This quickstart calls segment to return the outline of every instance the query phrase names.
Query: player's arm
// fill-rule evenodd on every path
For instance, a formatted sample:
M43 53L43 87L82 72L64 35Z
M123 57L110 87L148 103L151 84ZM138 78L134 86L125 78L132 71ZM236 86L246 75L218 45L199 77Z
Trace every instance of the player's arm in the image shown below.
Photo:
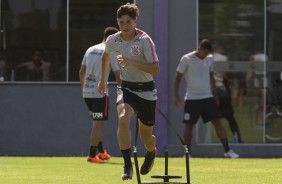
M83 87L85 82L86 68L86 66L85 65L81 65L79 72L80 83L81 87Z
M212 72L210 72L210 81L211 89L217 104L219 104L219 99L216 86L214 77L214 73Z
M110 58L111 54L106 52L105 50L104 53L102 55L102 59L101 72L101 76L98 86L98 90L101 95L104 95L105 94L107 78L106 77L108 67L110 62Z
M121 86L120 71L121 70L112 71L114 72L115 79L117 83L118 86Z
M252 81L254 77L254 73L252 71L248 71L246 74L246 81L245 79L246 83L246 87L250 87L251 85L251 81Z
M246 77L245 81L246 87L250 87L251 85L251 81L253 80L254 76L254 72L253 71L249 71L246 73ZM254 62L254 55L251 55L249 59L250 62Z
M151 39L150 37L147 37L142 40L144 41L142 46L144 57L145 55L145 62L142 62L134 60L124 57L120 56L122 60L117 60L123 62L125 62L120 65L124 67L125 67L128 65L129 65L133 66L145 72L149 73L153 75L158 75L160 71L159 63L156 52L154 44Z
M121 86L120 71L120 67L117 60L117 56L116 56L113 54L111 55L110 66L113 72L115 78L115 82L116 81L118 86Z
M125 57L119 56L118 60L119 62L120 64L121 62L122 67L125 67L130 65L135 67L145 72L149 73L153 75L158 75L160 70L159 63L157 62L150 63L146 63L130 59Z
M179 72L176 72L174 83L174 99L175 105L179 106L181 103L181 99L179 95L179 88L180 84L183 74Z

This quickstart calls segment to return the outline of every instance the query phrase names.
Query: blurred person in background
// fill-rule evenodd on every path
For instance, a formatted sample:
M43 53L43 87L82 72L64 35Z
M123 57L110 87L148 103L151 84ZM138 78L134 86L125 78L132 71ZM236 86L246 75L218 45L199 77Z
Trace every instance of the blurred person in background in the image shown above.
M1 54L0 57L0 82L2 82L6 80L6 64L3 56Z
M220 118L224 118L228 121L230 129L232 132L234 137L234 141L236 141L236 143L242 143L242 141L240 133L238 124L234 116L234 112L232 102L230 87L227 73L223 72L214 72L215 84L216 86L219 99L219 116ZM214 62L226 62L229 60L228 59L226 55L224 55L224 48L221 46L215 46L214 52L213 54Z
M19 72L20 69L24 77L23 80L28 81L50 81L50 71L51 63L43 60L41 51L39 50L35 50L32 54L32 56L30 60L26 62L16 65L16 67L14 69L16 76Z
M246 87L249 88L255 88L257 93L257 102L255 106L255 110L259 112L257 113L256 118L256 125L263 125L264 118L263 116L264 108L264 81L266 81L266 85L265 87L267 87L267 77L264 72L265 71L248 71L246 75ZM251 55L249 59L250 62L259 63L267 62L268 58L266 54L265 55L262 49L258 48L257 50L256 48L255 54Z

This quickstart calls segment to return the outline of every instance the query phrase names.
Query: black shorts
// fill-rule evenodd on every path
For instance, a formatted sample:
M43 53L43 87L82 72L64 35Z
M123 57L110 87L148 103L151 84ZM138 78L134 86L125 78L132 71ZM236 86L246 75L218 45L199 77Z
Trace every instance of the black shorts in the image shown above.
M185 100L184 111L184 117L183 122L186 123L191 123L196 124L200 116L202 117L204 123L214 120L218 118L218 108L217 106L214 98L205 98L207 99L191 100Z
M126 103L132 107L136 113L137 114L137 118L140 119L143 124L149 126L153 126L155 123L155 117L156 103L155 99L154 101L144 99L133 93L125 89L119 89L117 90L122 90L122 97L117 99L117 105L122 103Z
M104 96L103 98L84 98L84 100L88 108L90 115L91 116L93 120L108 120L108 115L109 107L108 96Z

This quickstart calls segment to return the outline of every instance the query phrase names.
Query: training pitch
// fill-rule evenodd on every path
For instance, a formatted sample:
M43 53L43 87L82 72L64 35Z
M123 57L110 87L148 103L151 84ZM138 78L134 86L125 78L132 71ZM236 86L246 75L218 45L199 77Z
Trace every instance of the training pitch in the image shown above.
M121 157L112 157L108 163L104 164L98 164L88 163L85 157L12 157L0 156L0 183L3 184L85 184L137 184L136 173L133 176L133 180L127 181L122 181L120 177L123 170L123 162ZM282 180L282 159L247 159L203 158L190 158L190 175L192 184L281 184ZM185 158L170 158L168 159L169 165L169 175L179 175L183 177L182 179L170 180L174 182L185 180ZM151 172L145 176L141 175L142 181L159 181L161 180L151 178L151 175L158 175L164 173L164 157L157 157L155 164ZM140 167L143 161L143 157L138 158Z

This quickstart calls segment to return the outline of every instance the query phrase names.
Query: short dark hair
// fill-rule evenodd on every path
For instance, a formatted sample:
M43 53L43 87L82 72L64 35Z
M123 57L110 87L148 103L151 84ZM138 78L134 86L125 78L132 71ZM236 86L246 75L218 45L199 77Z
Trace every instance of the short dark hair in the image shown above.
M208 39L204 39L200 42L199 47L210 51L213 52L213 47L211 43Z
M134 4L127 3L127 4L121 6L117 11L117 18L119 18L124 15L127 15L131 17L132 19L136 19L139 15L139 8Z
M33 51L32 54L33 55L40 55L41 56L42 55L42 51L39 49L37 49Z
M104 40L107 39L108 36L116 33L117 31L118 33L118 29L114 27L107 27L106 29L105 27L104 34Z

